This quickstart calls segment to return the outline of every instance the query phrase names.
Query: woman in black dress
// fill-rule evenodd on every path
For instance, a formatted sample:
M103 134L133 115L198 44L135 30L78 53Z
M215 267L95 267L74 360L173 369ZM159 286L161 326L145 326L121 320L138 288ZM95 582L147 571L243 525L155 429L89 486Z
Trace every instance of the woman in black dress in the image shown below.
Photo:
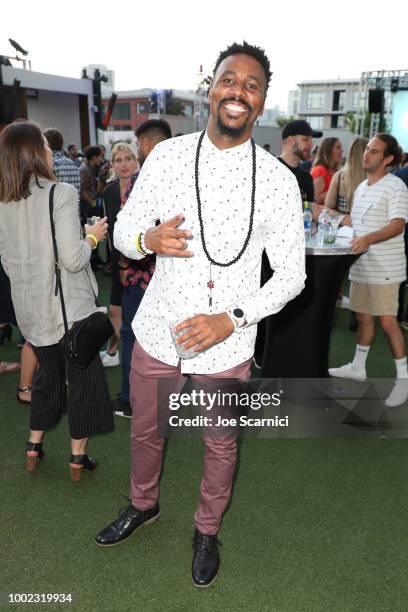
M106 367L119 365L120 361L118 349L122 319L121 310L123 287L120 280L120 272L119 265L121 254L115 248L113 244L113 231L117 215L125 202L129 184L139 167L135 152L129 144L124 142L119 142L112 149L112 169L117 177L106 186L103 194L105 210L108 218L109 245L111 250L111 274L112 280L109 315L116 334L111 339L107 350L101 353L102 364Z

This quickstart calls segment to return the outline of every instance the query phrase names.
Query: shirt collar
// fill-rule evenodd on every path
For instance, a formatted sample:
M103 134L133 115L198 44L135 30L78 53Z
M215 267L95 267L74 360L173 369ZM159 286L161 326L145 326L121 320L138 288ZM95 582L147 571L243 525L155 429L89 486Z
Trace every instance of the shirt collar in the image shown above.
M250 138L242 144L232 147L224 149L220 149L214 145L209 138L206 130L205 133L202 144L203 148L206 152L211 152L215 155L217 155L229 158L233 158L242 157L246 156L251 147L251 140Z

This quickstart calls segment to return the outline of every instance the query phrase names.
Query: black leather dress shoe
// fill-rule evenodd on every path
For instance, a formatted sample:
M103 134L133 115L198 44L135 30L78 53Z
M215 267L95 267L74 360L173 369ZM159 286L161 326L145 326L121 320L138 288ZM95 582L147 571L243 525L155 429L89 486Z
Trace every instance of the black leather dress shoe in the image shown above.
M159 519L160 512L158 503L153 508L143 511L138 510L131 504L119 513L119 517L111 523L96 536L95 543L100 546L113 546L125 540L141 525L148 525Z
M192 580L194 585L200 587L206 587L212 584L216 577L218 572L220 562L218 550L218 546L219 542L216 535L207 535L202 533L196 529L194 533L193 544L193 548L194 552L192 564Z

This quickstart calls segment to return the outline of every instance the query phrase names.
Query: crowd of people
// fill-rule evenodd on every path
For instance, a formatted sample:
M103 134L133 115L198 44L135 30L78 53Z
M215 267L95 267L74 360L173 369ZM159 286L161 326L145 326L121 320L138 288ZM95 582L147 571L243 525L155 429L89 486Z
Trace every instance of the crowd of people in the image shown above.
M354 236L351 242L352 253L360 257L350 268L350 299L342 298L341 303L346 304L357 318L357 345L353 361L340 367L328 369L331 376L363 381L367 379L366 360L375 335L375 319L377 318L389 344L394 359L396 375L395 386L385 402L390 408L400 405L408 399L408 375L405 339L400 327L407 328L405 317L405 293L408 249L406 224L408 220L408 175L407 154L403 153L396 139L388 133L377 133L371 140L357 136L351 144L343 165L343 148L340 140L333 137L323 138L318 147L311 167L304 167L312 153L313 137L321 137L323 133L313 130L305 120L295 120L285 125L282 135L282 152L278 159L291 170L297 179L303 200L310 203L314 218L317 222L323 210L344 214L342 224L352 227Z
M303 289L305 280L305 251L301 200L310 202L316 221L324 208L344 213L344 223L353 227L352 253L360 256L351 269L350 308L358 314L357 352L352 363L329 371L331 375L365 380L365 362L374 334L374 316L379 318L395 359L397 379L387 405L397 405L408 399L408 376L404 338L397 321L398 291L407 278L403 231L408 220L408 191L405 184L408 167L388 172L400 165L402 154L394 137L380 133L370 140L358 137L352 144L343 166L343 147L338 138L323 138L313 153L313 138L323 137L303 119L285 125L282 135L282 151L278 159L254 143L251 130L263 109L271 75L269 61L262 49L245 43L235 43L219 54L209 95L210 117L206 131L174 138L166 120L148 120L136 129L137 151L125 141L113 144L108 162L104 146L88 146L81 157L74 143L64 150L63 134L53 127L43 132L29 121L16 121L0 133L0 344L10 339L13 324L22 334L21 376L17 399L31 404L29 437L26 443L27 470L35 471L44 454L43 437L67 411L71 438L70 475L78 481L83 470L94 471L98 462L87 454L89 436L113 430L113 413L131 418L131 493L129 506L95 537L99 547L116 545L129 537L139 526L159 519L159 484L164 442L157 434L157 379L164 378L181 390L187 378L199 385L249 379L258 322L278 312ZM236 433L204 430L205 456L193 541L192 579L195 586L209 586L219 569L218 535L224 511L230 500L237 453ZM114 330L106 349L82 370L66 362L59 342L64 332L64 322L55 274L60 270L69 327L95 310L98 289L93 270L100 268L99 247L105 239L111 283L109 314ZM121 388L112 406L104 368L121 365ZM274 275L259 288L262 256L265 251ZM59 262L55 261L49 214L54 222ZM17 370L20 364L0 362L0 374ZM191 352L192 359L179 359L180 349ZM171 334L170 323L179 335L176 347Z

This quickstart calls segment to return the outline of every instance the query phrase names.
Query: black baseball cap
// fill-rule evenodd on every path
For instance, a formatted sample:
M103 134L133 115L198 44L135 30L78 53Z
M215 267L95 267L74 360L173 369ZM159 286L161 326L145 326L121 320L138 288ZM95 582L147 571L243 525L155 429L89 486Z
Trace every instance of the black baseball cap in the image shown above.
M304 120L293 120L285 125L282 132L282 138L283 140L290 136L302 135L307 136L311 136L315 138L320 138L324 134L320 131L313 130L308 122Z

